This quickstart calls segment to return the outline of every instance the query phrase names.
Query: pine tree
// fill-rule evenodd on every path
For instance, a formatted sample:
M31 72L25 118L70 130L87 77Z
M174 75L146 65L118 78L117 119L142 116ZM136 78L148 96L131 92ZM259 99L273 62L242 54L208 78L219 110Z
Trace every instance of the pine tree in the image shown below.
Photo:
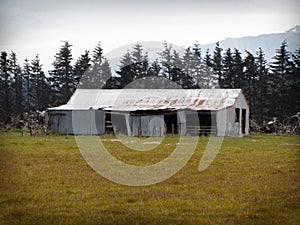
M200 46L198 42L197 41L194 45L192 50L194 51L194 54L200 58L201 58L201 50Z
M222 61L223 61L222 56L222 50L223 50L220 46L218 41L215 46L215 48L213 53L212 64L213 72L218 78L218 82L220 87L223 87L223 76L222 72L223 68Z
M190 76L193 76L194 64L194 54L190 47L186 48L182 58L183 70L184 73Z
M285 40L281 45L279 49L276 49L276 54L273 58L274 60L270 66L272 74L271 78L272 84L272 92L271 92L273 100L272 103L274 115L280 119L282 119L289 115L291 107L289 104L289 88L292 71L292 65L291 58L290 54L287 49L287 43Z
M293 69L292 76L290 80L291 81L289 87L289 101L288 103L291 107L291 114L295 114L298 112L300 112L300 46L299 49L295 51L292 55Z
M168 79L171 80L172 61L172 49L173 51L172 45L168 46L168 45L164 40L163 46L164 44L164 48L163 52L160 53L160 61L162 69L162 76L163 76Z
M151 64L149 68L148 74L150 75L148 76L158 77L160 74L162 68L161 67L157 59L155 60L154 60Z
M92 61L92 65L91 70L88 71L86 75L87 75L88 79L88 88L103 88L106 82L106 80L102 73L102 69L101 67L104 59L103 54L103 48L101 47L101 43L100 41L93 51Z
M147 76L148 74L149 65L148 64L148 55L146 52L144 55L142 45L139 43L138 43L134 45L131 53L132 63L132 71L134 74L134 80L136 80Z
M24 110L27 112L31 111L31 93L32 95L31 88L31 76L30 63L28 59L25 59L24 62L22 73L23 73L24 83L24 92L25 106Z
M53 62L54 70L50 71L49 70L52 91L54 94L52 101L52 104L57 105L65 104L69 99L74 91L75 91L76 85L76 81L73 74L73 70L71 64L72 59L71 46L67 41L64 41L62 46L59 51L55 56L55 61Z
M111 78L112 80L112 74L110 64L109 62L105 57L101 66L102 77L104 78L103 83L104 83L104 87L102 88L108 88L106 89L110 88L109 81Z
M197 42L194 44L193 51L193 69L192 67L193 72L192 76L195 80L195 87L204 88L208 88L209 86L210 81L210 77L208 73L207 72L207 68L204 62L203 61L201 54L201 48L200 48L198 43Z
M267 65L266 67L267 62L265 59L265 55L262 49L260 47L259 49L256 53L257 77L258 77L256 94L258 98L257 106L258 110L258 116L256 117L259 123L262 125L263 123L267 118L268 109L270 106L267 101L267 97L269 89L270 89L268 83L268 72Z
M223 58L223 71L222 69L223 78L221 83L223 88L234 88L235 86L234 81L233 58L230 47L228 48L225 53L224 57Z
M158 59L155 59L155 60L151 62L149 67L148 72L147 79L144 81L143 86L146 88L152 88L150 89L157 88L165 88L164 83L161 82L165 80L162 80L160 76L161 68L160 63L159 65Z
M206 88L219 88L218 76L213 73L213 68L212 70L213 65L212 61L211 56L209 53L209 49L207 49L206 52L205 56L203 60L204 65L204 69L205 77L208 77L208 87Z
M47 109L49 101L50 87L46 77L43 71L42 70L42 65L40 61L38 53L35 58L31 60L30 69L31 73L30 81L31 85L31 89L32 99L31 97L32 104L32 108L35 110L43 110Z
M73 68L74 79L75 79L78 86L78 87L83 88L88 88L89 80L89 70L91 65L90 60L91 62L91 58L89 56L89 51L87 50L86 49L85 53L80 56L75 63L74 67Z
M200 49L196 49L197 55L192 51L190 47L188 47L185 51L185 52L182 58L182 70L183 74L181 76L182 84L181 86L186 89L189 89L197 86L198 88L198 81L201 86L203 84L202 75L203 75L201 69L202 69L201 64L201 56L199 51L198 50Z
M130 52L128 50L127 53L123 55L123 56L120 61L119 69L117 72L118 75L120 75L119 81L120 80L119 88L123 88L134 80L135 77L133 72L132 65L133 63Z
M83 68L86 68L86 72L84 73L80 87L83 88L88 88L97 89L113 87L114 85L112 82L112 75L109 61L103 56L103 48L101 47L101 43L100 41L93 51L92 60L92 64L89 68L90 63L89 65L90 60L86 51L85 55L82 55L82 56L78 63L81 64L83 63Z
M146 52L144 55L142 46L140 43L136 43L138 44L134 45L131 52L128 51L121 59L120 62L119 69L116 73L120 75L121 87L122 88L139 79L141 79L140 84L139 83L140 82L135 82L129 86L127 87L134 88L141 88L141 84L143 87L143 81L145 77L149 76L148 71L149 73L149 67L148 56Z
M246 52L246 56L244 60L245 69L244 74L244 76L242 72L240 83L241 87L242 87L250 108L250 117L251 119L255 119L257 121L259 113L260 112L257 104L258 100L257 100L259 96L257 94L257 84L258 86L257 79L258 81L257 72L257 68L255 58L251 52L247 51Z
M4 50L2 53L1 51L0 64L0 121L4 121L5 120L11 115L12 111L11 105L12 101L12 95L11 78L9 72L9 61L7 53Z
M244 72L243 70L244 66L243 64L243 60L241 56L241 51L240 53L238 49L235 49L233 55L233 88L242 88L243 86L243 76ZM251 57L250 55L247 56ZM253 59L254 61L254 56Z
M11 103L12 103L13 107L13 113L14 115L18 115L24 112L24 104L23 89L23 85L24 83L22 74L21 69L17 61L17 57L15 52L12 51L9 57L8 70L13 81L12 83L13 95L13 99Z
M101 46L101 42L99 42L96 46L93 51L92 60L92 61L95 65L96 63L100 65L102 63L103 57L103 48Z
M181 86L185 86L187 89L188 84L188 80L186 79L189 74L185 73L184 72L182 68L183 68L183 64L180 56L178 52L174 49L173 51L171 63L171 69L169 77L170 80L176 83Z
M189 49L185 51L187 52L183 58L181 58L179 52L178 52L170 46L165 45L165 49L161 54L161 62L163 70L164 77L173 82L175 83L165 84L166 89L167 88L174 87L178 87L180 86L185 89L194 87L194 79L191 74L192 74L193 70L192 69L192 59L193 52Z

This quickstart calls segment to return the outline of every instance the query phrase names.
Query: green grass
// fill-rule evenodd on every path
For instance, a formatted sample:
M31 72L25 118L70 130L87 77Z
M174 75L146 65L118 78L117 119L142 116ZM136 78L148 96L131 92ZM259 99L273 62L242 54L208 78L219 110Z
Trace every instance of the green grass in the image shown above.
M262 135L258 134L242 138L226 138L217 157L207 170L199 173L198 165L208 139L207 137L200 137L199 142L194 154L187 165L179 172L169 179L161 183L144 187L131 187L113 183L99 175L88 166L77 147L73 136L57 136L22 137L20 132L1 132L0 137L0 224L158 224L300 224L300 137L289 135L284 136ZM157 149L147 152L137 152L126 149L121 143L109 140L116 138L109 136L102 136L103 141L112 154L126 162L134 164L146 165L157 162L170 154L178 141L178 136L169 136Z

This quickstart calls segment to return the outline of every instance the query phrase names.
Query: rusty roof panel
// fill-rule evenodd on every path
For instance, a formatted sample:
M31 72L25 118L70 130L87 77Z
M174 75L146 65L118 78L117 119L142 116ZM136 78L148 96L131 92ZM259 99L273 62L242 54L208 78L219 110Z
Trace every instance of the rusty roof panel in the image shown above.
M77 89L66 105L61 106L54 108L50 108L50 110L55 110L92 109L103 109L121 111L151 110L164 109L168 109L177 110L181 109L202 110L218 110L233 106L241 91L241 89L163 89L116 89L112 90L104 89Z

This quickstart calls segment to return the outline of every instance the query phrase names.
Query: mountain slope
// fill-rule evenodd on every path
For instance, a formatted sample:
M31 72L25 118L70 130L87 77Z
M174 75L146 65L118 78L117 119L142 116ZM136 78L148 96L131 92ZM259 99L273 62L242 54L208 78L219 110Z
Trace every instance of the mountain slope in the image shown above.
M220 45L224 50L228 48L232 49L236 48L244 54L246 50L254 54L258 50L260 46L265 53L267 61L271 62L272 58L275 54L275 50L279 48L281 44L284 40L287 40L288 49L293 52L300 47L300 26L296 26L283 33L267 34L256 36L250 36L238 38L228 38L224 40L220 41ZM204 53L208 48L212 52L216 43L210 44L201 46Z
M300 47L300 26L298 25L282 33L266 34L261 35L257 36L249 36L238 38L228 38L223 40L219 42L221 47L224 51L228 48L234 49L235 48L241 52L244 57L245 53L245 49L255 55L260 46L265 54L266 59L270 64L272 61L272 57L274 57L276 49L278 49L283 41L286 40L287 42L289 51L293 52ZM118 69L119 60L127 51L131 51L135 43L133 43L118 48L110 52L105 55L110 61L112 70L114 71ZM164 47L163 42L155 41L147 41L145 42L139 42L143 45L144 52L147 52L150 60L154 59L159 57L159 53L163 51ZM200 45L202 52L203 56L208 48L209 48L211 55L215 47L215 43L204 45ZM183 54L185 47L172 44L173 49Z

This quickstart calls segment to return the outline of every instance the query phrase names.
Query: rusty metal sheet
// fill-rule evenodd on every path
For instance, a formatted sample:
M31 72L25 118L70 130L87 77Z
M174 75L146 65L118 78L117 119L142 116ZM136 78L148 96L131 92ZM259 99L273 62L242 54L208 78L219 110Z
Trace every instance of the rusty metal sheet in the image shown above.
M108 90L106 89L77 89L66 105L48 109L50 110L62 110L85 109L99 109L121 111L152 110L163 110L167 109L172 110L188 109L195 110L220 110L234 105L238 97L241 93L241 89L187 89L189 90L181 89L113 89Z

